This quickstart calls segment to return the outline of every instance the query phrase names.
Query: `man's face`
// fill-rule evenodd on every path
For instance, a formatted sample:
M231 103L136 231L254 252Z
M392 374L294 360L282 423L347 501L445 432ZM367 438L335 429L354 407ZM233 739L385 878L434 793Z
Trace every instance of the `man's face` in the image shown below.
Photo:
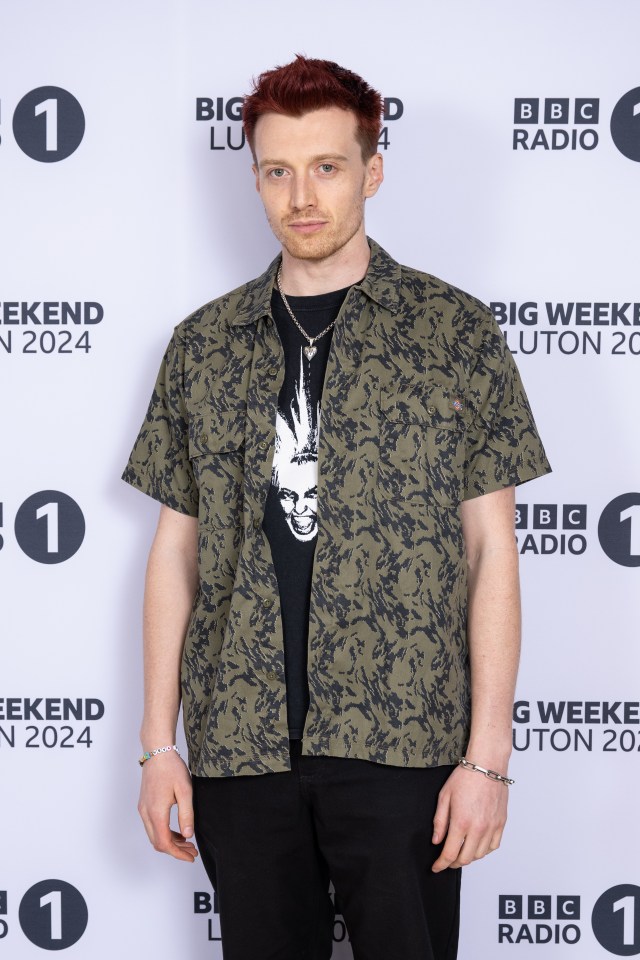
M284 511L286 521L295 537L302 542L313 539L317 533L317 461L313 460L301 464L290 462L281 464L278 473L278 497Z
M316 110L297 118L268 112L256 123L254 144L257 161L253 169L269 223L277 239L292 257L305 260L323 260L342 250L358 233L364 235L364 203L366 198L374 195L383 179L381 154L377 154L363 162L360 144L356 139L356 116L350 111L333 107Z

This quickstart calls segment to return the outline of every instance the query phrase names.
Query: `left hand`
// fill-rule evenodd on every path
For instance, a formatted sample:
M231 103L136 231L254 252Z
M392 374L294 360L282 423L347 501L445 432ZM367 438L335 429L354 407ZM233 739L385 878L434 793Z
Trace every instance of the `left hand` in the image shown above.
M439 872L449 867L456 868L466 865L498 849L507 817L508 788L504 783L493 781L478 773L458 767L451 775L440 792L434 822L433 843L439 843L447 836L442 852L432 867L433 872Z

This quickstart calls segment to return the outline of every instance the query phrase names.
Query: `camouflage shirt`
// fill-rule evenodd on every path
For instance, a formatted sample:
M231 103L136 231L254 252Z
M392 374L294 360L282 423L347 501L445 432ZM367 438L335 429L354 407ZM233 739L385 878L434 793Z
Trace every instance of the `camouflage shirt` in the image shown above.
M463 754L469 734L470 694L466 618L466 568L459 502L551 471L515 364L490 310L478 300L432 276L398 264L372 240L367 276L351 288L336 320L324 385L318 447L318 532L311 587L308 666L310 705L303 737L302 754L351 757L404 766L452 764ZM282 626L277 579L262 520L271 478L278 394L284 377L284 352L269 307L279 256L262 276L199 309L175 328L161 366L149 408L122 479L175 510L198 518L199 583L184 644L181 672L183 714L191 773L207 777L290 770Z

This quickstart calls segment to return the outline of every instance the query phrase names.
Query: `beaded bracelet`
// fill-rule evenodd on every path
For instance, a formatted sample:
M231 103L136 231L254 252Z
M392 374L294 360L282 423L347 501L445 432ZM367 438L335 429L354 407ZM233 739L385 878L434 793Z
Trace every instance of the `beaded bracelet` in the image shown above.
M514 784L515 780L511 779L492 770L484 768L469 761L463 756L458 762L464 768L479 772L483 774L488 778L495 781L504 783L506 786Z
M158 754L167 752L174 751L180 755L177 745L173 744L175 745L159 748L149 752L145 752L139 760L139 765L141 766L149 759L154 756Z

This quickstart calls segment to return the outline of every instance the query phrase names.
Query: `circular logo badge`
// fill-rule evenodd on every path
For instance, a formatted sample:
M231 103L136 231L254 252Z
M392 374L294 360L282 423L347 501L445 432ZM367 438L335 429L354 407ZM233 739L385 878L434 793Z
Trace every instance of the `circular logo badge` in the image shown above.
M15 535L21 549L32 559L44 564L53 564L65 561L75 554L83 542L85 531L85 522L83 514L77 503L69 496L58 491L46 490L32 495L20 506L15 519Z
M601 515L598 527L598 537L603 550L611 560L621 565L631 567L640 565L640 493L628 493L617 497L606 506Z
M632 956L640 953L640 887L628 884L622 884L609 889L598 898L592 913L592 927L597 941L609 952L619 956Z
M88 910L84 898L75 887L64 881L52 879L39 882L33 886L24 894L19 907L19 923L26 937L38 947L49 950L62 950L76 943L84 933L88 920Z
M83 138L85 130L85 118L81 105L75 97L64 89L53 86L43 86L31 91L22 98L16 107L13 118L13 130L16 141L25 154L35 160L48 163L63 160L72 154L79 146Z
M611 119L611 132L615 145L622 154L633 161L640 162L640 87L636 87L620 98L613 111Z

